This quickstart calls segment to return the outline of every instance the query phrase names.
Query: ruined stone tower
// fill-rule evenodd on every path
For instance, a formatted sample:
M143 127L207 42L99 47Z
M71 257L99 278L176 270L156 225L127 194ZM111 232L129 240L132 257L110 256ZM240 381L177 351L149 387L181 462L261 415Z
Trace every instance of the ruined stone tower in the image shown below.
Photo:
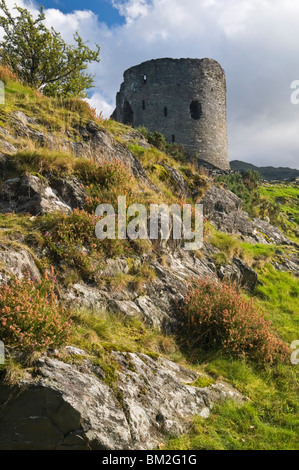
M227 141L226 96L226 83L224 71L216 61L209 59L177 59L163 58L142 63L125 71L124 80L116 98L116 108L112 117L117 121L137 127L143 125L152 132L157 131L163 134L167 141L183 144L188 154L197 157L201 161L206 162L220 169L229 169Z

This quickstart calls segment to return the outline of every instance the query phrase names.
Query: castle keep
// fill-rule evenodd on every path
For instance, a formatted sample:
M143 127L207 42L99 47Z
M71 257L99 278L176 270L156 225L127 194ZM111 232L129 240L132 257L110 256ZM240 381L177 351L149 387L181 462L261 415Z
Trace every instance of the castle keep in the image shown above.
M209 59L175 59L165 58L145 62L126 70L124 74L124 80L116 98L116 108L112 116L117 121L136 127L143 125L152 132L157 131L163 134L167 141L183 144L188 154L197 157L199 162L203 161L221 169L229 169L227 137L226 102L226 83L224 71L216 61Z

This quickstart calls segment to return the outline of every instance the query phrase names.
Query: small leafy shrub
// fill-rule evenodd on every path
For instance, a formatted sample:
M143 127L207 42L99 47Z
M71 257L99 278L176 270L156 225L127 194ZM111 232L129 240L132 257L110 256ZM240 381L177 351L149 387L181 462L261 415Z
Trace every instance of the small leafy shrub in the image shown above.
M275 334L271 328L271 325L255 307L252 300L247 300L240 295L231 287L219 283L217 284L209 280L199 280L190 284L182 312L183 316L182 324L184 337L188 347L192 350L205 351L216 350L231 354L250 358L258 362L271 363L286 359L288 352L288 348Z
M32 280L27 276L20 280L15 276L10 283L0 287L0 337L7 345L27 351L40 351L45 350L50 347L62 345L67 341L71 327L71 323L65 311L60 305L55 294L55 280L53 274L49 277L45 274L44 278L40 281Z

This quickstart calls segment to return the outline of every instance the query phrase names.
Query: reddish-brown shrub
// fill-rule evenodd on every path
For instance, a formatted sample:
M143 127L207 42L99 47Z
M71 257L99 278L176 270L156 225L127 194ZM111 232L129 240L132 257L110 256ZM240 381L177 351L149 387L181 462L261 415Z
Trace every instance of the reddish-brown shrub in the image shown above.
M0 64L0 80L4 82L5 84L10 81L17 81L17 76L6 66L1 66Z
M0 338L7 345L24 350L38 351L45 350L50 347L61 345L67 341L71 326L70 318L66 314L65 310L60 306L54 291L55 284L55 280L51 272L50 278L46 273L42 281L32 280L28 277L21 279L14 277L9 284L0 287Z
M190 283L183 310L183 319L182 324L184 337L189 348L203 351L216 350L253 359L258 362L272 363L287 358L288 348L276 335L271 327L271 323L265 319L264 314L259 312L252 300L248 300L236 292L232 287L209 280L198 280Z

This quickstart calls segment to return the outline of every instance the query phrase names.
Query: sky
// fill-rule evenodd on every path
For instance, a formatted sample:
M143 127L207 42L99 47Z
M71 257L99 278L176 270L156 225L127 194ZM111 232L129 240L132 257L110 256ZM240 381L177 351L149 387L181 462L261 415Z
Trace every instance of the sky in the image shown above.
M299 104L292 104L291 95L294 91L291 87L292 82L299 79L298 51L299 47L299 0L85 0L41 0L37 3L31 0L5 0L11 8L15 3L28 9L34 13L41 2L45 8L47 26L52 26L70 43L76 30L91 46L97 42L101 47L101 63L90 65L90 72L95 74L95 88L91 90L90 103L98 112L102 111L105 117L109 117L115 106L115 97L123 78L123 72L128 68L147 60L165 57L182 58L212 58L218 61L225 70L227 82L227 100L229 159L246 161L259 166L287 166L299 169Z

